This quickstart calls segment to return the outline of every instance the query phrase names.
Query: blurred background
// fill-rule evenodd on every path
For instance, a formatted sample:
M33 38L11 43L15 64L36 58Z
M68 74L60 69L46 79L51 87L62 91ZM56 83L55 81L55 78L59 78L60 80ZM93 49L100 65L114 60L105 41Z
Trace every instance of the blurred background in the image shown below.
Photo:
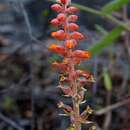
M71 100L62 96L63 94L57 87L60 74L51 67L51 63L56 60L60 60L60 57L49 52L47 48L54 40L50 36L50 32L56 28L50 26L49 21L56 16L55 12L51 11L50 6L52 2L45 0L0 0L0 130L64 130L68 128L69 124L69 118L58 116L59 113L63 113L57 108L57 104L60 100L67 104L71 104ZM94 121L97 127L97 130L130 130L130 32L130 0L73 0L71 1L80 9L80 13L78 14L80 18L78 22L80 26L80 31L84 33L88 38L80 44L79 48L85 48L92 52L92 59L86 62L82 63L80 67L89 71L94 75L96 82L86 87L87 91L85 97L87 101L82 107L81 110L85 108L86 105L90 105L94 111L94 113L90 118L90 120ZM83 130L94 130L91 124L87 126L83 126Z

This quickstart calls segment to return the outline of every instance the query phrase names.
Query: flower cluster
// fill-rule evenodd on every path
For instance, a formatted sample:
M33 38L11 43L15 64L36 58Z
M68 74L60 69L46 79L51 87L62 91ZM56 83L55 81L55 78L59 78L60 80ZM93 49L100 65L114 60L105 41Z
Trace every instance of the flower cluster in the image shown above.
M56 60L53 64L53 67L58 68L61 72L60 80L59 85L58 87L62 90L65 95L72 98L73 106L66 105L62 102L58 103L59 108L62 108L66 114L70 116L71 124L75 129L76 130L81 130L81 124L88 123L89 123L88 119L87 121L88 115L92 113L91 107L87 107L81 114L79 106L84 102L84 96L85 90L84 85L88 83L89 82L93 82L94 80L93 76L89 72L82 70L78 70L77 71L76 66L80 64L81 62L82 61L90 59L91 55L89 51L77 50L74 48L79 45L80 40L82 40L86 38L83 34L77 31L79 29L79 25L76 24L78 17L76 14L79 10L75 7L70 5L72 1L68 0L57 0L57 4L53 4L51 7L52 10L57 12L58 13L57 17L51 20L51 24L58 27L59 29L60 30L51 33L51 36L57 40L64 42L62 43L64 44L58 44L54 43L49 46L49 50L62 56L64 59L60 62L56 62Z

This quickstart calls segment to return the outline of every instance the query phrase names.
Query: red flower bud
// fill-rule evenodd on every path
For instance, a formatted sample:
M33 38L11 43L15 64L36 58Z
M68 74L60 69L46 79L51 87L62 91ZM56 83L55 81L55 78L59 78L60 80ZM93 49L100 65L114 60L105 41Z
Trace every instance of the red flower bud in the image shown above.
M50 33L52 34L50 35L58 40L64 40L66 37L66 35L64 31L62 30L60 30L58 31Z
M66 18L66 15L64 13L60 13L59 15L58 13L57 19L61 22L65 22Z
M57 26L61 24L60 23L58 19L56 18L54 19L52 19L50 23L53 25Z
M58 0L56 1L65 5L67 5L72 1L70 0Z
M60 3L66 4L68 0L59 0L62 2Z
M67 30L74 31L78 30L79 28L80 27L76 24L74 23L70 23L66 26Z
M49 48L50 51L63 55L67 54L66 53L64 46L53 44L51 44Z
M73 53L73 57L83 59L89 59L91 56L90 52L86 51L79 50L75 50Z
M77 45L77 42L74 40L66 40L65 44L68 49L72 49L73 48Z
M58 13L63 11L63 7L61 5L57 4L53 4L51 7L51 9L57 12L58 12Z
M68 21L71 22L76 22L78 20L78 16L76 15L72 15L68 16Z
M71 34L71 38L77 40L83 40L85 38L84 35L78 32L74 32Z
M78 9L75 7L72 6L70 7L66 10L67 13L74 14L78 12Z

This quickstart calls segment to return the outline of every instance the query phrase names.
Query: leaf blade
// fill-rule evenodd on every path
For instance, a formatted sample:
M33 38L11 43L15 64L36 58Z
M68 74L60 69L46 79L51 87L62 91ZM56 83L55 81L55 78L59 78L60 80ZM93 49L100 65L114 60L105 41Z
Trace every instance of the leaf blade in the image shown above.
M112 81L109 74L107 69L104 69L103 76L104 80L104 84L107 91L111 91L112 89Z
M112 44L113 44L113 43L120 35L123 30L123 28L121 27L117 27L110 32L104 36L103 37L103 38L91 47L88 49L90 51L92 55L93 56L98 54L105 48Z
M130 2L129 0L116 0L112 1L107 4L102 8L102 12L107 14L111 14L113 12L120 10L122 7Z

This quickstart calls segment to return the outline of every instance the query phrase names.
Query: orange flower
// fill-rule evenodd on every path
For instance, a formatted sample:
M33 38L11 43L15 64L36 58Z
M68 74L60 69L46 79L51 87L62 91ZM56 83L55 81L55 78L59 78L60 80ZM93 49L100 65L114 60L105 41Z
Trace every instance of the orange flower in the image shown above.
M52 65L53 68L56 68L62 71L63 72L69 71L69 68L66 63L62 62L54 62Z
M78 32L74 32L71 34L71 38L77 40L83 40L85 38L84 35Z
M74 40L66 40L65 44L68 49L72 49L73 48L77 45L77 42Z
M75 31L79 29L79 26L77 24L73 23L69 23L66 27L67 29L71 31Z
M66 53L64 46L53 44L51 44L49 48L50 51L63 55L67 54Z
M52 34L50 35L58 40L64 40L66 37L66 35L64 31L62 30L60 30L58 31L50 33Z
M79 50L75 50L74 52L73 50L73 55L72 53L73 57L83 59L89 59L91 56L90 52L86 51Z

